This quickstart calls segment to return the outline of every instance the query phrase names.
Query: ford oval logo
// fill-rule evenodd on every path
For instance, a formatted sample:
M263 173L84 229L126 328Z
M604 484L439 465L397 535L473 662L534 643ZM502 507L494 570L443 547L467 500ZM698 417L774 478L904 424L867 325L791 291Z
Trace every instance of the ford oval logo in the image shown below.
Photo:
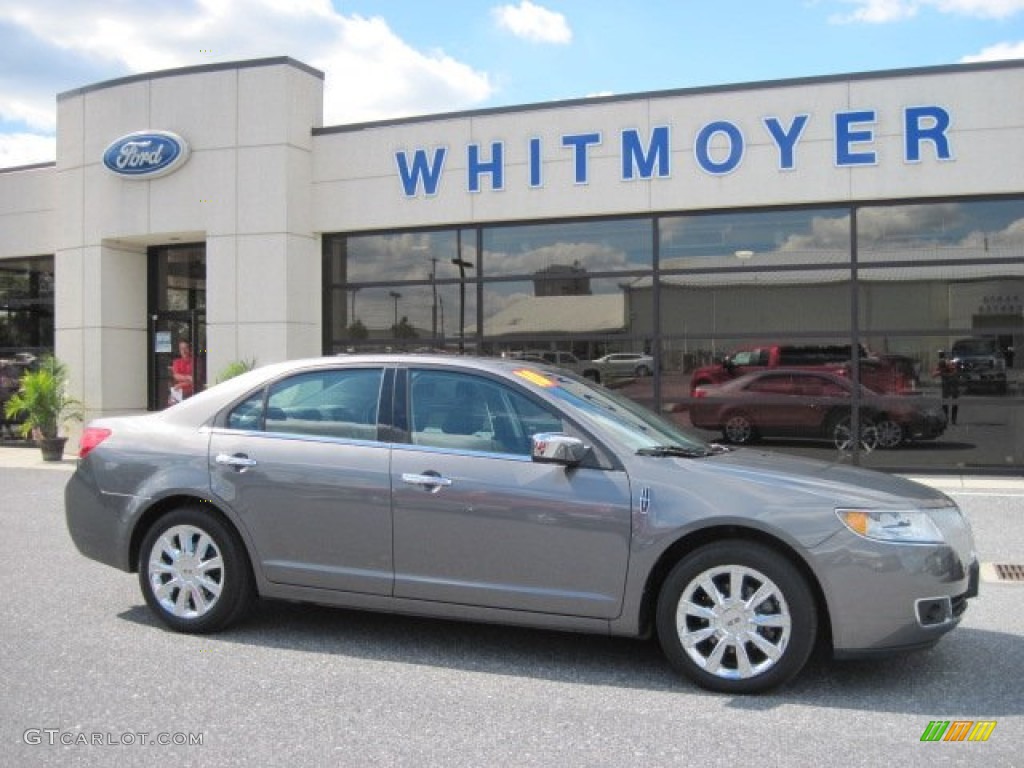
M140 131L123 136L109 145L103 155L103 164L110 171L122 177L151 179L171 173L182 165L189 157L189 148L187 142L176 134L166 131Z

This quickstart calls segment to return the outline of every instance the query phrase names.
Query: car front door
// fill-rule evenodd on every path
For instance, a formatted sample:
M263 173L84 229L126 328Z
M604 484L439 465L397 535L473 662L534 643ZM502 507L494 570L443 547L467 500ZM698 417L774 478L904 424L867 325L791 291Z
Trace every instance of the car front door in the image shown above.
M213 492L236 512L253 544L258 567L271 582L364 593L391 595L393 575L389 446L377 441L377 412L384 375L383 368L338 369L304 372L274 383L236 406L211 436L210 459Z
M558 413L512 385L463 372L423 368L408 371L409 442L393 447L395 597L608 619L620 613L628 558L631 524L629 483L624 471L535 463L530 460L530 437L536 432L562 432L567 427Z

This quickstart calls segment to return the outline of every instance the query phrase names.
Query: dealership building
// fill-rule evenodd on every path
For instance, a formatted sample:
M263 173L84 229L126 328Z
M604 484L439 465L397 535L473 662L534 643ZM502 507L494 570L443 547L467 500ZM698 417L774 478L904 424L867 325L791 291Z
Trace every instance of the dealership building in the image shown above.
M899 469L1024 471L1024 358L1014 360L1024 336L1024 61L949 66L632 94L344 125L322 125L324 73L288 57L159 71L87 86L57 95L57 162L0 170L0 358L20 363L52 350L70 369L73 390L93 416L166 408L179 341L192 342L200 384L212 385L228 364L383 349L507 355L561 350L585 362L616 351L650 355L654 375L607 382L685 424L692 372L736 350L777 345L849 345L876 360L897 361L916 372L916 398L938 397L937 356L965 338L992 341L983 381L960 386L959 417L939 438L853 457L864 465ZM768 447L835 456L835 447L792 439Z

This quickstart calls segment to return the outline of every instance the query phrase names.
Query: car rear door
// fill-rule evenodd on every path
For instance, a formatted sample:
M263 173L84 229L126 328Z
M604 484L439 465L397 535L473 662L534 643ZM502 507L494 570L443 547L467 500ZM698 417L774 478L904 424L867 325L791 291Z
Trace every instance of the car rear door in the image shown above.
M213 493L236 512L255 550L255 564L271 582L390 596L392 589L392 543L389 447L377 439L379 399L387 389L383 367L339 368L302 372L279 381L235 406L211 436L210 459Z
M409 370L400 380L407 384L408 442L392 446L395 597L608 619L620 614L628 559L631 521L628 477L623 471L533 463L529 456L531 434L543 431L564 431L566 425L557 412L510 384L460 371L426 368Z

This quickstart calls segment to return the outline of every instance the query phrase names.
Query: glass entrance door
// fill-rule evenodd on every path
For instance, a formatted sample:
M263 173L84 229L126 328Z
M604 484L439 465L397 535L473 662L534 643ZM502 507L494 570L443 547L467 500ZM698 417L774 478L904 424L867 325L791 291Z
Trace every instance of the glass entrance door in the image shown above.
M207 382L206 367L206 347L205 244L195 244L184 246L168 246L149 249L149 296L150 316L149 349L149 410L159 410L189 397L205 388Z

